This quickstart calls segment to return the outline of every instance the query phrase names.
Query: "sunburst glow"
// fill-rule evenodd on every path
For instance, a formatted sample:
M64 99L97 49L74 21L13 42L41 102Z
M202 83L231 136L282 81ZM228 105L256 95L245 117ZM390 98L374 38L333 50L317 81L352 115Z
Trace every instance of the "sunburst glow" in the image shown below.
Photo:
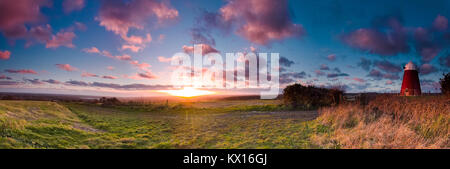
M184 97L192 97L206 95L210 95L215 93L215 92L203 90L199 90L195 88L189 87L184 87L183 89L179 90L160 90L157 92L161 92L169 94L173 96Z

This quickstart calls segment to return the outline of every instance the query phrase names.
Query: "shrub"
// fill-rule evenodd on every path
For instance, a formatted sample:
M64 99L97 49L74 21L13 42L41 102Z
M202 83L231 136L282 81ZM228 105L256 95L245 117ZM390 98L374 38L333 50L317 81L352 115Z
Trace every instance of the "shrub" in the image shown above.
M322 106L327 106L339 104L340 101L343 95L343 91L339 89L332 89L320 88L312 86L304 86L300 84L294 84L286 87L283 91L283 100L285 104L293 107L297 108L301 106L308 109L312 108L316 108Z
M441 91L444 95L450 96L450 73L446 73L448 74L443 74L444 77L440 79Z
M99 99L99 102L102 103L103 106L107 106L118 105L121 103L117 98L114 98L116 97L110 98L103 97Z

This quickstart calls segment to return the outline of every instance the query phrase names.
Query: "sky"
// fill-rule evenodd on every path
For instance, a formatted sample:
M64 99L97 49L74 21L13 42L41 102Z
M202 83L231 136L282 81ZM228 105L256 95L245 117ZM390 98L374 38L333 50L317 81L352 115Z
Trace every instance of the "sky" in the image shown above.
M404 65L411 61L419 68L422 92L440 92L438 81L442 74L448 72L450 67L450 30L448 24L450 1L440 0L427 1L415 0L379 1L359 0L276 0L247 0L243 1L227 0L193 0L189 1L173 0L29 0L0 0L0 92L50 93L117 96L154 96L163 95L157 90L167 90L172 88L171 77L175 67L171 65L171 59L174 54L180 52L191 54L193 44L202 45L204 54L211 52L217 52L223 55L230 52L280 53L280 87L295 83L325 87L339 86L347 92L385 92L394 93L400 91ZM216 89L222 93L252 93L259 89Z

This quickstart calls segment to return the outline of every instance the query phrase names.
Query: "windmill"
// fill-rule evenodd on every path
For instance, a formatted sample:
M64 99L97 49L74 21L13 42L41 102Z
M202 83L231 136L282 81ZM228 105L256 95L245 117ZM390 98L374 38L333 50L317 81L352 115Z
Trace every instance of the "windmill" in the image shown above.
M402 96L414 96L421 95L421 90L419 78L417 68L411 61L409 63L405 65L403 79L400 94Z

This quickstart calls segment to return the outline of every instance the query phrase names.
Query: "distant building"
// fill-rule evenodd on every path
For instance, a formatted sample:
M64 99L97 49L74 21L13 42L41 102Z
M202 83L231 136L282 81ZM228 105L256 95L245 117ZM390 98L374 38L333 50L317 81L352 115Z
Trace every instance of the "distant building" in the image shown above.
M421 95L421 90L419 78L417 68L412 62L409 62L404 68L403 82L402 83L400 94L402 96L414 96Z

